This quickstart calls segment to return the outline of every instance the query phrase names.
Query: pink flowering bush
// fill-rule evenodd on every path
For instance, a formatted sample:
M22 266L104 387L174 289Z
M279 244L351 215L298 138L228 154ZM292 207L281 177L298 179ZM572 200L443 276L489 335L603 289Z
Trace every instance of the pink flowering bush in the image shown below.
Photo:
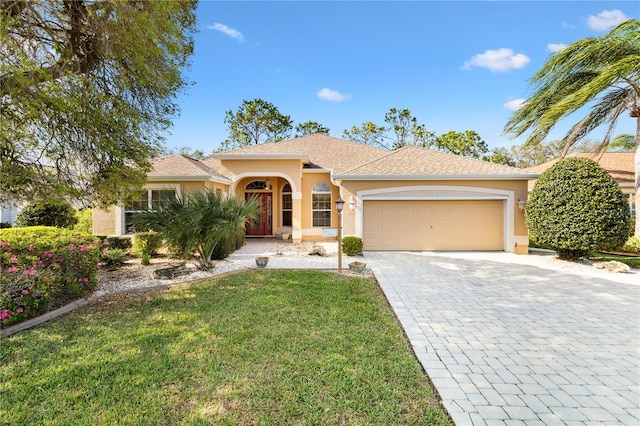
M90 235L80 235L70 230L50 227L26 227L0 230L0 327L20 322L57 308L90 292L96 286L100 246Z

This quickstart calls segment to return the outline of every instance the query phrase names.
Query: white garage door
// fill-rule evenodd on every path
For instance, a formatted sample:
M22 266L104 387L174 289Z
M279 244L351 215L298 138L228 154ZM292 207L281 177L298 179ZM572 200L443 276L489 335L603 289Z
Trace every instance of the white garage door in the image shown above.
M364 202L363 240L365 250L504 250L504 209L502 200L457 200L453 201L393 200L376 201L370 200Z

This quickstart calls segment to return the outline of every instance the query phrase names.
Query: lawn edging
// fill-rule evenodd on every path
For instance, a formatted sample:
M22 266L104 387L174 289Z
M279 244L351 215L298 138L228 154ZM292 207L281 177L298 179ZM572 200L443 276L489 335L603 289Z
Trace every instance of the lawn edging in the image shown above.
M54 310L39 316L8 327L0 330L0 339L10 336L16 333L36 326L72 311L89 303L88 298L81 298L73 302Z

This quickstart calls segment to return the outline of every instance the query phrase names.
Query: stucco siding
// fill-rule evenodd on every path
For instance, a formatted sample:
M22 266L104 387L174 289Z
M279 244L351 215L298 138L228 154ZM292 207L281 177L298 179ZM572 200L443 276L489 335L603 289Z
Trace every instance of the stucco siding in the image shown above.
M95 208L92 211L92 233L95 235L111 236L119 234L116 231L116 206L111 206L106 210Z

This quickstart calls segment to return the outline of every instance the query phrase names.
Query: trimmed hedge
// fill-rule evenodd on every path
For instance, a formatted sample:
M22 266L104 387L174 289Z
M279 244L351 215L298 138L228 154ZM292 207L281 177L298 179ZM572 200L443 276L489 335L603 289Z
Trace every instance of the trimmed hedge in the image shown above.
M528 199L526 206L526 224L533 240L543 244L548 244L556 250L560 258L573 259L584 256L591 251L615 249L625 244L629 235L630 215L628 203L617 184L609 174L594 161L586 158L578 158L570 157L558 162L540 176Z
M89 235L81 235L70 230L52 227L26 227L0 230L0 326L4 327L40 315L81 297L91 292L97 283L97 272L101 245Z
M75 210L70 203L63 201L37 201L30 203L18 212L14 226L19 227L44 226L50 226L64 228L72 228L78 221Z
M363 242L361 238L354 236L347 236L342 239L342 250L346 255L351 256L357 255L362 253L363 247Z

